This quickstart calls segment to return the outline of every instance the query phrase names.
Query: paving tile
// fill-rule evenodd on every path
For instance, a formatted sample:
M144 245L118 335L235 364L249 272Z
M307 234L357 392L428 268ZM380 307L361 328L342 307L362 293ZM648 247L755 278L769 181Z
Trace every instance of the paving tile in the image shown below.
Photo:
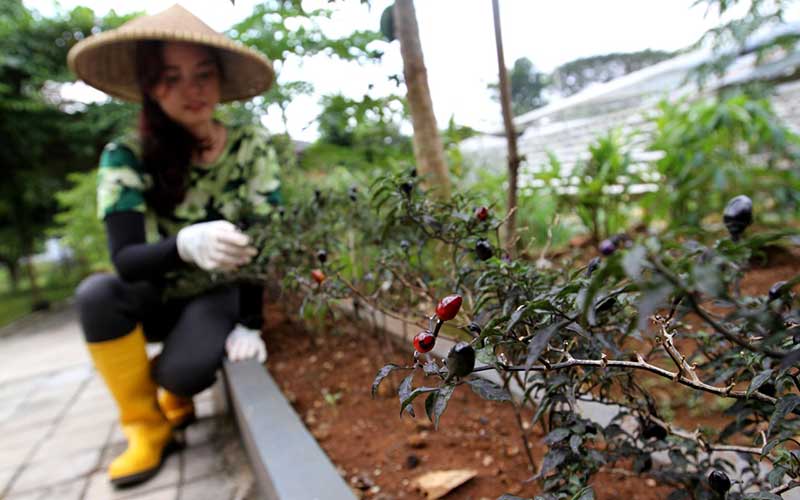
M113 403L112 395L105 385L98 376L98 377L92 380L97 380L101 382L97 383L91 382L84 387L76 399L74 404L83 406L84 404L93 402L99 400L105 400Z
M37 325L24 334L0 338L0 466L0 493L7 487L9 494L2 500L83 500L88 499L177 500L181 489L181 498L227 500L236 489L237 481L252 486L248 464L231 459L225 451L238 446L238 435L228 416L220 382L195 396L200 420L186 431L187 448L169 457L157 476L140 487L116 491L111 488L106 472L108 464L127 447L126 441L119 429L117 408L104 382L92 365L74 311ZM148 352L157 353L161 345L148 345ZM180 484L183 473L187 476L185 488Z
M42 487L18 494L12 494L3 498L9 500L81 500L87 479L79 479L74 481Z
M115 489L109 481L105 467L90 477L87 492L84 500L111 500L135 498L140 499L144 494L156 493L163 495L167 495L164 490L173 492L172 499L176 497L176 490L180 477L180 457L175 454L168 458L157 475L145 483L122 489Z
M178 496L178 486L174 486L168 488L162 489L137 496L131 498L130 500L176 500Z
M12 466L0 469L0 493L5 490L6 487L18 468L18 466L14 465Z
M236 483L225 475L216 475L182 485L180 492L179 500L218 500L231 498L232 494L237 488Z
M88 412L96 412L106 414L110 412L116 412L117 410L116 402L108 395L102 395L98 394L90 397L81 397L75 400L67 415L82 414Z
M106 444L112 427L111 423L76 422L70 426L60 425L55 430L38 448L35 454L29 460L30 464L60 456L69 456L79 451L91 449L100 450Z
M11 435L36 429L42 430L44 428L54 425L60 415L47 411L46 409L32 414L26 414L23 412L17 412L15 409L13 414L0 425L0 435L5 436Z
M86 380L93 377L94 369L90 363L83 364L55 372L44 378L41 390L55 389L60 390L78 389L83 386Z
M20 419L27 421L40 421L54 420L60 416L65 408L64 404L57 401L28 400L17 406L15 411L9 418L13 420Z
M35 444L42 441L51 428L52 427L38 427L21 429L13 432L8 432L3 434L3 448L9 447L12 448L19 445L26 444Z
M0 469L3 469L12 467L16 467L24 463L33 449L34 447L34 443L23 443L16 446L5 446L0 449Z
M107 468L114 459L125 451L127 447L127 443L124 437L119 441L109 441L109 442L102 452L99 464L99 470L106 470Z
M215 386L212 386L197 394L193 398L196 403L203 401L209 401L213 402L215 399L214 390L215 392Z
M71 400L71 396L52 395L42 396L37 396L30 398L18 406L14 414L10 418L23 418L30 415L41 415L39 414L58 416L62 414Z
M42 377L34 377L23 380L15 381L11 381L0 384L0 402L8 398L24 398L30 395L37 387L41 383Z
M204 418L198 420L185 429L184 433L186 442L191 447L198 446L219 438L220 434L219 422L217 418Z
M220 451L220 443L210 443L198 446L190 446L185 449L183 453L183 468L182 481L187 482L220 473L224 470L225 466L224 456Z
M97 403L92 406L79 406L71 408L68 411L65 415L65 418L72 420L77 419L92 419L103 422L110 421L115 421L118 419L119 413L116 407L107 405L104 403Z
M168 456L157 476L147 482L151 488L156 489L177 485L180 480L180 472L181 452L175 452Z
M199 418L204 418L216 416L225 412L212 400L203 400L195 402L195 406L196 416Z
M21 474L12 484L10 493L15 494L80 478L87 475L95 470L99 462L100 450L86 450L67 456L61 456L31 464L27 464Z

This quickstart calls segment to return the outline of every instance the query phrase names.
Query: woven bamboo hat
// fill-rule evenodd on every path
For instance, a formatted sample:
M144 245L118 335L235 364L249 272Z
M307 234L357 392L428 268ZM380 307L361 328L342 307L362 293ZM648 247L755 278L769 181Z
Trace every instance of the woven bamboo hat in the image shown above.
M136 18L115 29L88 37L71 48L67 58L70 69L86 83L110 95L124 100L140 102L142 98L136 76L136 45L138 41L155 40L198 43L211 47L219 53L224 73L227 77L220 84L220 102L246 99L265 92L273 83L274 73L269 59L259 52L236 42L217 32L184 8L177 4L158 14Z

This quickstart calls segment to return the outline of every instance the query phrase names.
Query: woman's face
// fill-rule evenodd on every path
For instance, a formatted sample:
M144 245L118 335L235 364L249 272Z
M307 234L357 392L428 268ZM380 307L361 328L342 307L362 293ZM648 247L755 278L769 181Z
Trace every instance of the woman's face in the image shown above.
M219 102L220 75L216 61L209 49L196 44L177 42L168 42L163 45L163 55L164 69L160 79L153 89L151 95L169 118L189 129L210 121L216 106Z

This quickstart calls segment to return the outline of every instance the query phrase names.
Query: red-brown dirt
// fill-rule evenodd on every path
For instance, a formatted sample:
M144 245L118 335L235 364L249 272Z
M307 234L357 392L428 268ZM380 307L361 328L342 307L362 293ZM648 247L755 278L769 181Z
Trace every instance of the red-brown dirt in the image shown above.
M293 406L347 481L363 499L424 499L422 493L413 486L413 480L427 471L457 469L475 469L479 475L447 495L444 499L493 500L505 492L530 498L540 491L535 481L527 482L531 475L513 409L509 404L484 401L463 385L456 390L437 430L426 420L422 396L415 405L417 418L399 417L399 402L393 390L385 390L375 399L370 398L370 385L377 371L386 361L404 365L411 361L410 351L382 352L381 345L367 327L351 322L339 322L324 333L309 333L299 324L291 321L295 308L269 303L264 308L268 323L265 336L270 353L268 368ZM628 477L605 470L594 477L593 484L597 499L627 498L633 500L653 500L666 498L671 488L658 486L648 477ZM742 292L749 294L765 294L772 284L800 273L800 250L770 251L768 264L754 263L742 284ZM671 400L676 422L684 428L692 430L698 426L721 428L725 419L704 400L705 409L700 416L685 404L691 390L657 380L653 389L664 393ZM545 451L541 429L537 427L530 434L533 458L538 466ZM387 389L394 389L407 372L396 373L383 382ZM417 375L415 386L422 385L421 375ZM523 420L530 420L530 413L525 413Z

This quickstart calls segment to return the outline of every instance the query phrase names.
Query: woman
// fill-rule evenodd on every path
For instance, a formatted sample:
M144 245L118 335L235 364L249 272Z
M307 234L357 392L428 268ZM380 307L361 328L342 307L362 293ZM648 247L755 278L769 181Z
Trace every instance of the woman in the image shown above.
M98 181L98 210L105 223L112 259L118 274L95 275L85 280L76 291L79 315L91 357L118 405L121 425L128 440L128 449L110 464L109 475L114 486L132 485L155 475L174 442L173 431L186 425L195 416L191 397L211 385L226 351L231 360L255 357L264 362L267 351L261 339L260 291L225 284L224 274L250 262L256 253L247 236L236 227L244 218L268 214L278 197L277 160L266 133L258 127L228 127L213 118L217 103L252 97L268 90L274 74L267 58L218 34L177 4L161 14L137 18L117 29L88 38L72 48L67 59L72 70L87 83L114 96L142 103L139 130L107 145L101 156ZM150 362L145 350L146 341L163 341L162 353ZM157 238L147 238L146 221L154 221Z

